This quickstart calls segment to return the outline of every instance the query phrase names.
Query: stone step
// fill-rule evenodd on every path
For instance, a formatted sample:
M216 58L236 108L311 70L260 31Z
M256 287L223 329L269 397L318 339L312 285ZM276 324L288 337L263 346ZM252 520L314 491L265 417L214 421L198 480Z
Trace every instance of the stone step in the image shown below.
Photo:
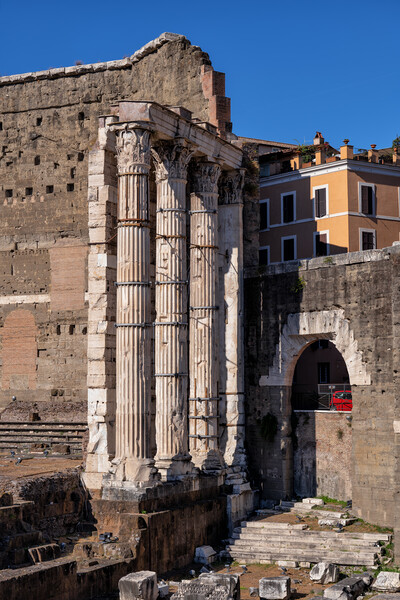
M28 553L30 557L33 564L38 564L50 560L54 560L61 557L60 545L53 543L32 547L28 549Z
M321 531L305 530L304 524L295 525L291 526L298 530L302 529L305 531L300 535L315 535L323 537L333 537L331 538L344 537L347 539L362 539L374 542L380 541L385 542L391 541L392 534L388 533L375 533L353 532L345 532L339 533L332 531ZM257 530L257 532L267 531L275 529L276 523L265 521L249 521L241 523L242 531L247 531L251 529ZM289 528L285 527L279 530L281 535L294 535Z
M339 565L372 566L376 565L376 557L372 554L368 556L355 554L349 552L339 553L330 552L314 553L310 552L306 553L286 552L265 552L261 553L243 549L236 549L233 547L229 549L230 557L239 562L250 563L270 564L279 560L308 562L313 563L317 563L321 561L332 562Z
M5 429L5 430L14 429L21 429L26 428L34 430L35 429L44 429L42 428L57 429L55 428L64 429L77 430L86 431L87 427L87 422L81 422L74 423L66 422L46 421L24 422L19 422L1 421L0 419L0 430Z
M241 527L244 528L265 529L272 530L304 530L307 528L307 524L303 523L297 524L293 524L281 522L257 521L245 521L241 523Z
M289 545L279 542L266 544L250 542L243 540L235 540L231 548L240 549L245 548L250 549L256 552L272 552L285 551L293 555L294 553L311 551L315 554L326 552L345 553L350 552L359 555L364 555L369 556L382 554L379 548L368 548L343 545L326 545L318 543L308 543L306 542Z
M61 440L65 440L71 438L78 440L82 440L83 434L79 433L71 432L73 433L68 432L52 431L53 432L43 431L34 431L36 432L22 431L6 432L2 431L0 434L0 439L4 440L13 439L17 440L32 439L44 439L57 438Z
M41 532L37 531L30 531L32 532L20 533L11 536L8 541L7 548L9 550L19 549L34 546L41 544L43 540L43 536Z
M301 544L307 545L312 544L333 547L340 547L344 546L348 547L372 549L379 554L380 548L375 546L376 542L356 538L354 539L346 537L339 533L337 537L326 537L315 535L311 531L309 535L300 535L295 532L291 535L287 535L283 536L276 532L274 533L267 532L263 535L254 533L246 532L241 533L233 532L232 539L249 543L272 544L280 543L289 546Z

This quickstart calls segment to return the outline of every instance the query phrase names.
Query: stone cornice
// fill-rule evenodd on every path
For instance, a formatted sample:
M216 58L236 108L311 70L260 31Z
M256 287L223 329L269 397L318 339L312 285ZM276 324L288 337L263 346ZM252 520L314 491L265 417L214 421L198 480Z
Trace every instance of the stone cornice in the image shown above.
M155 147L158 141L180 138L195 148L194 157L201 157L212 162L217 161L223 169L237 169L241 167L242 161L242 151L228 142L212 133L204 126L193 123L169 109L154 102L145 102L128 101L119 103L114 109L114 114L119 116L119 123L139 122L150 125L159 137L153 141Z

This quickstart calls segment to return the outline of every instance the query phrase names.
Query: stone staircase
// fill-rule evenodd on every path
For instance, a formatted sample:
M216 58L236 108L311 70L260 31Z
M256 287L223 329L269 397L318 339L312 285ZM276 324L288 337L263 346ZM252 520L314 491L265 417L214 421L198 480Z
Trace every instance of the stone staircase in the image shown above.
M87 428L87 423L83 422L75 423L45 422L38 421L30 422L14 422L0 421L0 452L4 454L13 451L17 453L22 452L42 451L47 449L51 452L59 452L63 454L70 453L74 455L81 455L83 439Z
M15 568L35 564L56 558L60 556L60 547L56 544L49 544L42 532L36 529L32 523L32 519L35 509L34 502L27 502L20 502L6 506L0 506L0 569L9 568Z
M278 523L265 520L242 522L241 527L235 529L227 549L232 559L245 563L255 563L268 564L274 562L316 563L321 561L330 562L340 565L355 565L372 566L377 564L382 553L381 545L388 543L391 539L390 534L372 533L358 533L308 530L305 524Z

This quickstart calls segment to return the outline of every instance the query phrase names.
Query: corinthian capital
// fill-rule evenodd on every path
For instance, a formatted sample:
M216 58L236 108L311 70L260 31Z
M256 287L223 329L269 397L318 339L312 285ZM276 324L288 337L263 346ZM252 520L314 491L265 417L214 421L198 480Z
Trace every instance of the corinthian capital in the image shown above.
M116 134L116 142L118 169L119 174L145 171L147 172L150 166L150 130L133 124L125 124L121 126L113 128Z
M229 171L223 174L220 181L220 204L236 204L242 202L242 192L244 181L244 171L241 169L237 169L239 170Z
M190 174L191 186L194 193L211 193L218 194L218 181L222 170L218 164L209 162L195 162Z
M187 180L187 170L189 162L193 154L193 150L184 142L176 141L172 142L159 142L156 147L151 149L151 152L154 160L155 168L156 181L159 182L166 179L178 179Z

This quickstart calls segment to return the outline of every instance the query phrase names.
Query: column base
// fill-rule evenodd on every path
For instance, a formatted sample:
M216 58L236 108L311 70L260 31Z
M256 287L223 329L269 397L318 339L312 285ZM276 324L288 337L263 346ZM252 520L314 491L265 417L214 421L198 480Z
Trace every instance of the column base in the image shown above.
M222 454L219 450L209 450L208 452L204 452L192 453L192 458L194 465L202 471L206 473L212 473L219 472L226 468Z
M141 459L127 458L121 459L117 458L112 461L112 465L108 474L105 475L103 479L103 484L107 484L107 482L113 482L113 487L117 487L118 483L125 483L131 486L139 488L149 487L158 483L160 479L160 477L154 465L154 459Z
M188 453L184 455L180 455L172 458L157 458L156 456L155 464L162 481L178 481L184 479L198 477L198 469L196 469L191 461L191 457Z

